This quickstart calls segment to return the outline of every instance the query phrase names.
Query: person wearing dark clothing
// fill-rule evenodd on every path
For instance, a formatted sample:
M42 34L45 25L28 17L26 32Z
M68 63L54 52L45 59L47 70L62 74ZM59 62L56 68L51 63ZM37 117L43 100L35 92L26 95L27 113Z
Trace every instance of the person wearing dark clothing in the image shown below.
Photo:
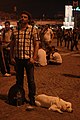
M2 46L1 44L2 49L1 47L3 55L4 57L6 69L6 72L11 75L10 72L10 44L13 31L10 27L10 22L8 21L5 22L5 27L2 31L1 36Z
M49 56L48 64L59 65L63 64L62 63L62 58L60 54L56 48L54 47L56 46L52 46L50 51Z
M12 40L10 45L11 47L10 51L11 55L11 63L16 64L16 84L22 87L23 87L24 81L23 82L24 78L24 68L25 68L27 76L28 88L29 92L28 96L30 101L29 104L30 102L31 107L35 105L35 101L36 87L34 79L34 63L36 59L39 45L38 35L37 33L37 29L35 28L30 24L29 24L31 20L31 16L29 12L23 11L20 16L20 20L18 24L18 29L16 30L14 30L13 40ZM14 49L15 47L15 51L14 53ZM14 57L15 55L15 59Z
M56 31L57 35L57 46L62 46L62 40L63 32L61 28L58 28L57 33Z
M68 50L69 48L69 46L71 50L72 40L73 32L71 27L68 31L68 36L67 43L68 41L67 48Z
M77 47L78 43L78 37L79 35L77 30L76 27L73 31L73 36L71 48L71 50L72 52L75 46L76 50L78 50L78 45Z
M2 48L1 50L1 45L0 48L0 70L3 76L5 77L9 77L12 76L8 73L7 72L5 60L4 54Z

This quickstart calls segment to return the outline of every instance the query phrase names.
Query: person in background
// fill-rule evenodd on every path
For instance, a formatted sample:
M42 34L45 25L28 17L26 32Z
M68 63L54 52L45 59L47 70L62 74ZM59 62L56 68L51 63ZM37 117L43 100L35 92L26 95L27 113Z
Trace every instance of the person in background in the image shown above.
M3 76L7 77L11 76L10 71L10 44L13 31L10 27L10 23L11 22L7 21L5 23L5 27L6 28L2 29L1 36L1 51L0 55L1 59L1 62L5 64L1 64L1 71L3 75Z
M57 46L62 46L62 42L63 32L61 27L59 27L56 32L57 38Z
M36 87L34 77L34 63L37 57L38 50L39 46L39 42L38 38L37 29L35 28L31 25L30 24L31 18L32 18L30 13L26 11L22 11L24 12L21 12L20 16L20 20L18 24L18 29L14 30L13 40L11 42L10 46L11 50L10 48L11 62L14 64L16 64L16 83L17 85L22 87L23 89L24 81L24 67L26 71L28 85L28 89L29 93L28 94L30 106L27 106L31 109L34 109L35 103ZM14 50L15 47L15 52Z
M75 50L74 49L74 46L76 50L80 50L78 48L78 42L79 38L78 40L79 36L79 33L77 28L74 28L73 31L72 42L71 47L71 51Z
M41 42L39 45L38 54L37 62L39 66L46 66L47 65L46 52L42 47L42 46Z
M10 77L11 75L7 73L5 61L4 55L1 44L0 47L0 70L3 76L6 77Z
M67 44L67 49L69 49L69 46L71 50L72 41L73 31L71 27L68 31L68 35Z
M64 37L64 47L67 47L68 37L68 29L64 29L63 35Z
M52 29L51 29L49 24L46 24L44 28L43 29L42 31L41 29L41 36L42 48L46 50L47 48L47 47L51 46L51 43L54 37L54 33L53 33Z
M54 47L56 46L53 46L51 47L50 58L48 62L49 64L60 65L62 64L62 58L60 54L56 48Z

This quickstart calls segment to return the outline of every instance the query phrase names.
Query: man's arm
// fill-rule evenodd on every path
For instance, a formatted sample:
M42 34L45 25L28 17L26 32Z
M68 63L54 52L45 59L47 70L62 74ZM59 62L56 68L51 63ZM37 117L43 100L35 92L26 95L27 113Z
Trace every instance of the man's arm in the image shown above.
M36 60L38 52L39 46L39 41L36 41L35 45L34 43L34 52L33 59Z
M33 61L33 64L35 62L37 57L39 46L39 41L38 37L39 39L38 34L37 32L39 32L35 29L33 29L33 36L34 40L33 45L34 47L33 58L31 58L31 61Z

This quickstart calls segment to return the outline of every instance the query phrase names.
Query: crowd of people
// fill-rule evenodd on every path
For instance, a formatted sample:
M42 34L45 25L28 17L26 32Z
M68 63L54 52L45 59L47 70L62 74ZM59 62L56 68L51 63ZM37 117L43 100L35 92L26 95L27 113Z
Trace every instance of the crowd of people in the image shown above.
M12 76L11 75L10 70L10 65L14 64L15 63L11 62L10 55L10 45L13 38L15 29L14 29L10 27L10 23L7 19L4 24L5 24L5 29L4 27L1 31L0 44L0 62L1 60L0 65L0 70L3 76L8 77ZM50 57L46 57L49 55L49 51L51 48L52 47L51 44L54 38L54 33L52 29L51 30L50 25L46 24L45 26L40 29L36 29L38 37L39 42L40 44L39 43L39 48L37 56L37 60L36 58L35 63L39 63L40 66L43 66L48 65L49 61L49 59L46 59ZM20 21L16 24L19 25L15 28L20 29L21 25L20 27L20 22L22 21ZM34 27L34 22L31 22L32 28L33 26L32 30ZM15 67L14 71L16 69Z
M53 55L56 52L60 54L58 50L59 49L56 49L54 45L52 47L52 41L54 41L54 32L49 24L47 24L43 26L38 28L38 29L34 27L34 22L35 21L33 21L28 22L32 25L32 29L35 28L35 29L37 33L37 38L39 41L39 47L37 57L35 60L35 65L40 66L45 66L53 62L50 61L54 61L50 59L56 59L57 59L57 57L53 58L53 57L51 58L51 51L53 51ZM10 64L14 64L11 62L10 55L10 44L12 40L14 35L13 35L15 30L14 29L10 27L10 23L7 19L4 24L5 24L5 28L1 30L0 45L0 70L3 76L7 77L11 76L10 69ZM73 51L75 46L76 51L77 50L79 50L78 47L78 42L80 35L78 29L78 28L71 29L73 28L67 29L63 28L63 30L61 27L58 27L57 31L56 29L56 44L57 48L59 45L60 47L64 45L64 47L65 47L69 50L70 48L70 51ZM20 20L17 24L16 29L18 29L18 32L20 31L19 30L21 26L20 23L21 25L21 18ZM62 61L62 60L60 62L61 65ZM18 34L22 34L20 33L18 33ZM61 60L63 58L60 58ZM16 69L15 67L14 71ZM32 36L31 34L30 36ZM53 50L51 50L52 48ZM59 56L61 57L61 55Z
M8 77L12 76L11 75L10 70L10 65L14 65L15 70L16 74L16 83L17 85L22 87L23 89L24 79L24 69L25 67L27 79L29 92L28 96L30 101L30 105L33 106L35 105L35 101L36 87L34 77L34 65L39 66L45 66L49 64L54 65L61 65L62 63L62 58L58 50L55 46L51 44L54 39L54 33L53 31L48 24L43 27L39 29L35 28L34 26L34 22L31 22L32 18L31 14L25 11L23 11L20 15L20 19L15 29L10 28L10 22L8 21L5 22L5 27L6 28L2 29L0 41L0 70L3 76ZM69 45L72 52L73 50L75 45L76 50L78 50L77 44L78 44L79 35L77 29L71 29L67 30L59 28L58 29L56 32L57 40L57 46L62 46L64 40L65 44L65 46L63 46L68 48L66 49L69 49Z
M69 28L71 29L64 29L66 28L61 29L61 27L59 27L56 32L57 38L57 46L62 46L63 44L63 40L65 44L64 43L64 47L68 47L66 48L71 50L69 51L73 51L74 50L74 46L77 51L78 49L78 41L80 38L80 33L78 29L79 28L73 28L75 29Z

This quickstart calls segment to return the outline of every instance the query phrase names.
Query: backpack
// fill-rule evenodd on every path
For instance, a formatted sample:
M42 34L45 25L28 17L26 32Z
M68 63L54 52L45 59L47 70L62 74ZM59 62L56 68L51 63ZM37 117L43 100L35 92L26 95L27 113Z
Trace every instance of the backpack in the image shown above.
M8 103L11 105L16 106L20 106L24 104L25 100L25 92L23 88L15 84L12 86L11 87L9 90L8 95Z

